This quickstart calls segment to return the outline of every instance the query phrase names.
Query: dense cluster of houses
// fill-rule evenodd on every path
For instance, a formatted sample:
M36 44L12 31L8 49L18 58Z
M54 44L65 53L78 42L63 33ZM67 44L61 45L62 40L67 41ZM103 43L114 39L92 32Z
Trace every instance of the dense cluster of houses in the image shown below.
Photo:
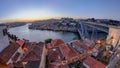
M71 63L77 62L82 60L83 66L84 67L91 68L95 68L94 63L93 63L90 61L94 61L97 64L103 67L104 68L105 68L105 65L96 60L90 56L92 52L92 49L89 47L85 45L81 42L79 40L72 42L68 44L69 43L66 43L60 39L56 39L51 41L51 43L46 44L43 42L35 43L37 42L30 42L22 40L18 39L20 40L14 41L9 40L9 45L7 45L2 51L1 49L0 56L0 68L45 68L45 66L49 68L69 68ZM79 51L80 49L78 51L77 48L82 48L81 49L81 51ZM6 41L8 41L7 39ZM88 62L89 60L90 62Z
M98 56L100 49L100 41L97 41L97 46L93 47L89 46L88 44L86 45L83 41L77 40L72 41L68 43L67 43L60 39L55 39L50 42L51 43L38 42L40 43L26 41L24 40L19 39L16 41L13 40L9 38L8 37L4 32L2 27L0 30L1 30L0 35L1 35L0 40L0 68L69 68L76 67L76 63L80 64L83 68L107 68L107 65L106 65L101 62L97 60L96 61L96 56ZM117 43L118 45L120 41L118 41ZM104 52L103 55L104 57Z

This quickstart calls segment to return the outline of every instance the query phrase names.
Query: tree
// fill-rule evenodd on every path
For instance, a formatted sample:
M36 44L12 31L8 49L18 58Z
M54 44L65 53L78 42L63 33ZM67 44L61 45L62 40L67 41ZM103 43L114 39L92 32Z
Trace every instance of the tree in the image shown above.
M45 43L49 43L53 40L50 38L48 39L47 40L46 38Z

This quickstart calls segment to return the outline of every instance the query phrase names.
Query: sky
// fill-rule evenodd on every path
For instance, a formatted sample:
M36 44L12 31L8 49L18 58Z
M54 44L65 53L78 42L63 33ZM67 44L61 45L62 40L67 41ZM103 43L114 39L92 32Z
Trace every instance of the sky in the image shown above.
M31 20L33 20L49 18L55 18L64 17L81 18L89 18L106 19L111 19L120 20L120 0L0 0L0 20L28 20L26 19Z

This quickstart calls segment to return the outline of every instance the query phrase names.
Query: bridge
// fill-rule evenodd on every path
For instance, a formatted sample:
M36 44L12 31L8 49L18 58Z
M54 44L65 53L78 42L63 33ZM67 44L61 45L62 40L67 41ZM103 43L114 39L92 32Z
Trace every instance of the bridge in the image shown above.
M114 47L112 51L110 52L112 52L109 63L107 66L107 68L114 68L116 64L120 59L120 26L115 26L103 24L98 24L94 22L79 22L78 29L78 31L83 41L86 37L93 41L95 38L92 37L94 37L99 34L96 32L101 31L107 33L108 33L106 40L106 43L112 45ZM91 31L92 33L90 36L89 32L89 28ZM90 27L92 28L90 29L89 27Z
M120 28L119 26L115 26L103 24L94 22L91 22L79 21L78 28L78 33L79 33L82 40L85 40L83 39L87 38L91 40L93 40L97 39L98 30L99 31L106 33L109 33L109 27L111 27ZM91 35L90 33L91 30Z

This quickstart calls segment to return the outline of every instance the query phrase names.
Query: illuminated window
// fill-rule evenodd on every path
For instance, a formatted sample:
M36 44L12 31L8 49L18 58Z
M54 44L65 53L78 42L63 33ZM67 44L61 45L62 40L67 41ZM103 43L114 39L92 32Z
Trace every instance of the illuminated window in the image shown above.
M112 45L114 41L114 37L113 35L110 39L110 44Z

